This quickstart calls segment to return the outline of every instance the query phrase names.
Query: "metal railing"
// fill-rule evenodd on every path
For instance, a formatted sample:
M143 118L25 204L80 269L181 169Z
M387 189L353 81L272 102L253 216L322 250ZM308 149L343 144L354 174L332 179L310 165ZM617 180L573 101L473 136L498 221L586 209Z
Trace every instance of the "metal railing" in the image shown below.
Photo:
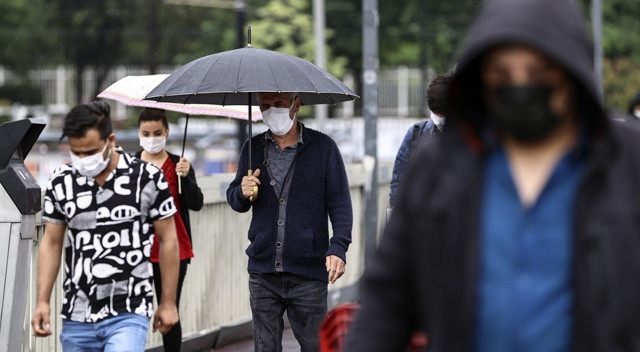
M423 72L420 68L399 67L382 70L378 76L379 98L378 104L380 116L407 117L422 117L421 110L424 106L425 93ZM42 105L45 110L49 107L73 106L77 104L75 93L75 73L71 66L59 66L54 68L40 68L29 71L28 76L29 83L42 89ZM139 66L117 66L109 72L100 89L105 88L116 81L128 75L139 75L150 74L146 68ZM92 69L87 69L82 76L83 84L83 101L89 101L94 99L95 74ZM337 105L333 114L337 117L350 117L354 115L354 105L352 101ZM124 118L131 113L131 108L119 103L114 103L113 118ZM13 73L0 67L0 86L11 83L17 78ZM350 87L354 88L356 77L348 72L342 80ZM161 73L171 73L176 67L162 67L157 71Z
M247 235L251 213L237 213L228 206L225 194L227 186L234 176L230 173L199 178L198 182L203 191L205 204L201 211L191 213L191 223L195 256L189 267L183 288L180 309L183 337L187 339L218 330L226 326L235 326L251 321L248 287L247 257L244 251L248 245ZM365 174L362 164L347 164L347 169L353 206L354 222L352 234L352 242L347 253L347 270L343 277L334 284L329 286L330 294L338 289L356 284L363 270L364 249L363 224L364 190ZM35 304L35 288L37 265L37 240L34 243L30 273L31 283L28 294L30 299L25 316L25 326L22 352L52 352L62 351L59 341L61 322L59 315L63 296L61 283L63 278L62 268L54 286L51 300L52 336L45 338L37 338L33 337L30 321ZM388 206L388 175L382 175L379 187L379 223L381 228L385 218L385 211ZM161 345L162 341L160 333L150 333L147 346L151 347ZM40 225L37 238L42 238L44 226ZM388 168L383 168L384 172L388 174Z

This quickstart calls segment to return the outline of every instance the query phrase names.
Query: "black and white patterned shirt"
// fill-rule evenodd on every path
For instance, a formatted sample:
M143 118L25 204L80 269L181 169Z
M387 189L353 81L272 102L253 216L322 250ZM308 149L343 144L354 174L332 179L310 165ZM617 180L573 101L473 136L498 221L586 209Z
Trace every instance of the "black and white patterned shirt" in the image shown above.
M65 293L61 315L65 319L81 322L95 322L124 313L134 313L150 317L153 313L152 268L149 258L154 235L153 222L174 215L176 209L164 175L156 166L118 151L120 157L116 168L108 177L103 186L99 186L93 179L81 175L70 165L61 165L52 174L46 189L42 217L47 222L67 225L65 244L65 274L64 287Z

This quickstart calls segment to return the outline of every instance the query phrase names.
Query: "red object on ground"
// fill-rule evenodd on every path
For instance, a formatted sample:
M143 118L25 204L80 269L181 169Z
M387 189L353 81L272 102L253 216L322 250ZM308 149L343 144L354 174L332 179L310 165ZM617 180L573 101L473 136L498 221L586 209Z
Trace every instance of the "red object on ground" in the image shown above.
M320 328L320 352L337 352L341 351L344 345L347 333L352 322L353 322L355 313L359 307L359 305L354 303L343 303L338 305L329 312L323 321Z
M416 352L421 351L426 347L428 342L428 338L426 334L425 333L420 331L415 331L411 336L409 345L407 349L408 352Z
M355 303L342 303L333 308L327 315L323 321L320 328L320 352L340 352L343 348L349 328L354 319L355 313L360 306ZM407 352L414 352L421 351L427 346L428 338L424 332L417 331L412 334L407 348Z

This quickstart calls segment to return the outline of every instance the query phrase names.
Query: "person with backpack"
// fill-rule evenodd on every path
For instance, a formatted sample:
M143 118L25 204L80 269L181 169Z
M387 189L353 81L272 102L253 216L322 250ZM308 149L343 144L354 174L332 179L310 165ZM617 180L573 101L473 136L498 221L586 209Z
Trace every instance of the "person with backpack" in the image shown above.
M444 108L446 101L446 91L451 77L447 73L443 73L435 77L428 86L426 98L429 108L431 112L430 119L414 124L407 132L396 156L390 188L390 208L394 206L397 200L399 184L406 164L409 160L412 152L420 140L424 137L432 138L443 133L444 128L445 116Z

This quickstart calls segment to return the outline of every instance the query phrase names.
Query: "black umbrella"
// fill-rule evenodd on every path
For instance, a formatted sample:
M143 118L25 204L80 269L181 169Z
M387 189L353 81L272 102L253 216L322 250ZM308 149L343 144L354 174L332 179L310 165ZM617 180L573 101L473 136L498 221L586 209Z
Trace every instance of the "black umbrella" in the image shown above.
M179 68L151 91L144 99L185 104L207 104L232 105L249 104L249 141L252 135L251 105L258 104L256 92L297 92L303 105L336 103L355 99L357 95L349 88L328 72L305 60L282 53L251 47L251 35L249 27L249 45L244 48L214 54L197 59ZM251 142L249 145L249 175L252 175L251 158Z

